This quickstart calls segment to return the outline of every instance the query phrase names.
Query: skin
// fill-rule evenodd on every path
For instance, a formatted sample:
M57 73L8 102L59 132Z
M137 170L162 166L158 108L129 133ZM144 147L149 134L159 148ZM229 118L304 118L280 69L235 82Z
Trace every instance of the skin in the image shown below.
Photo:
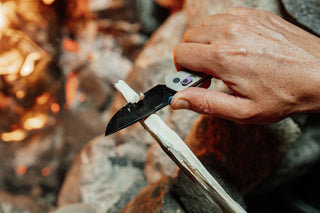
M226 14L218 14L209 16L202 21L201 27L191 29L187 31L184 38L185 42L175 46L174 59L177 70L188 69L209 74L218 79L222 80L233 93L228 93L200 88L189 88L177 93L171 101L171 108L176 109L189 109L202 114L208 114L218 117L235 121L239 123L270 123L278 121L294 114L320 112L320 39L275 15L270 12L246 8L230 8Z

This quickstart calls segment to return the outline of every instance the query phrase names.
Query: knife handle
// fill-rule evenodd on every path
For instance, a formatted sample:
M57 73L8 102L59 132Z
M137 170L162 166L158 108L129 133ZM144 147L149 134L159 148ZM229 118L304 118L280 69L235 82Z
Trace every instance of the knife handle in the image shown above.
M211 76L203 73L188 71L179 71L177 72L166 76L165 81L166 86L171 89L177 92L189 87L195 87L201 85L205 80L210 79L213 77Z

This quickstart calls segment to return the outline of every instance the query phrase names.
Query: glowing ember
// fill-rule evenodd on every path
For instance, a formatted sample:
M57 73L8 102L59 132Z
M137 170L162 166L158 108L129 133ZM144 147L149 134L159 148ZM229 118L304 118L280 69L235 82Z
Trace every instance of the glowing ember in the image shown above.
M17 49L15 49L11 50L6 52L7 53L1 54L0 61L0 73L1 75L8 74L17 74L19 70L19 69L23 62L23 58L21 54Z
M0 1L0 30L4 27L5 23L5 19L4 15L2 11L2 5ZM1 35L0 33L0 37L1 39Z
M26 58L20 72L21 76L26 76L30 74L34 71L35 63L35 62L41 58L41 54L36 52L32 53L30 53Z
M53 4L52 3L56 0L43 0L43 3L47 5Z
M38 115L28 118L24 121L23 126L25 130L39 129L43 127L47 122L48 119L46 115L44 114L38 114Z
M18 129L16 130L15 130L11 132L6 132L1 134L1 140L5 142L15 142L20 141L24 139L25 139L26 135L26 134L23 130L19 129Z
M50 93L48 92L44 92L42 95L36 98L36 103L40 105L46 104L48 101L50 97Z
M41 171L42 176L46 177L50 175L51 173L51 169L48 167L44 167Z
M67 81L65 85L66 101L66 108L67 108L71 107L74 102L76 98L76 96L78 85L79 84L78 79L76 73L71 72L73 73L68 74L67 79Z
M50 106L52 113L56 114L59 113L60 109L60 105L58 103L55 103L51 104L51 108Z
M25 97L25 92L22 90L18 90L16 93L16 97L20 99L24 97Z
M71 39L70 39L67 38L63 40L62 44L65 50L72 52L78 52L79 50L79 46L77 42Z
M16 170L17 174L22 175L26 174L26 173L28 169L25 165L21 165L19 166L18 166Z

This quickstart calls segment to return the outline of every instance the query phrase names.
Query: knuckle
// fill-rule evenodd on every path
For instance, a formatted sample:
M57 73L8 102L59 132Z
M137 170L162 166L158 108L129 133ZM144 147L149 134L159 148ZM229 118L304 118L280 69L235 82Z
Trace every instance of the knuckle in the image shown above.
M182 55L183 51L184 45L185 44L181 43L177 45L176 45L173 52L173 59L175 63L179 63L181 60L183 53Z
M212 98L211 100L207 93L205 93L205 94L202 98L200 103L196 106L194 107L196 107L195 111L205 114L212 114L213 112L213 108L214 104Z
M240 9L239 7L232 7L228 9L227 8L226 14L232 14L236 12L236 11Z
M213 15L209 15L211 16L208 16L203 19L202 18L201 25L202 26L203 26L207 25L211 23L213 18Z
M226 27L226 32L230 35L237 35L241 32L242 32L243 27L244 26L237 23L229 23L231 24L227 24Z
M262 16L267 17L272 15L274 14L266 10L257 10L256 12L258 13L256 14Z
M249 123L253 121L257 120L258 116L259 117L257 112L256 112L250 108L246 107L244 107L240 109L236 115L236 118L239 122L244 123Z
M222 44L218 45L211 45L209 49L210 53L209 51L210 57L213 57L218 60L221 60L225 58L226 54L230 48L230 46L225 44Z
M186 31L184 35L184 42L188 42L190 40L192 32L192 29L190 29Z

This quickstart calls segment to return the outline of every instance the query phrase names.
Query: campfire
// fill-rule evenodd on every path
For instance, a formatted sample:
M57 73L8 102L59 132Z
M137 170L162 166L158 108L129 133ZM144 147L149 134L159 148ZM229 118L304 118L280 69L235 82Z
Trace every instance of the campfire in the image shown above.
M50 212L54 213L73 212L207 212L220 212L219 208L211 203L195 186L140 125L133 125L107 137L104 134L107 122L115 112L126 103L113 86L118 80L125 80L138 94L162 82L165 76L176 71L172 57L175 45L183 41L185 29L200 25L202 18L212 13L224 13L228 7L243 6L268 10L279 15L283 15L279 1L203 0L19 0L0 0L0 181L0 212ZM307 122L305 117L289 118L277 124L262 126L243 126L187 111L173 111L168 107L157 113L185 142L229 194L243 207L262 209L255 202L257 198L250 197L250 190L273 189L277 183L287 182L283 177L292 171L296 175L301 172L301 166L310 165L316 157L292 162L290 153L316 143L300 132ZM214 80L214 86L224 88L220 81ZM285 175L281 167L287 168ZM285 165L293 165L289 170ZM317 154L313 148L312 156Z
M1 114L2 118L0 123L1 129L0 137L3 142L15 142L22 141L49 125L54 125L56 117L60 110L63 98L63 82L59 82L60 74L62 73L52 67L54 54L45 48L41 42L49 38L41 38L41 36L49 36L42 32L38 32L38 29L46 26L50 23L42 17L39 9L34 9L39 2L35 3L18 1L3 1L0 5L0 39L1 47L0 52L1 102ZM49 4L54 2L43 1L43 4ZM21 8L26 7L28 14ZM31 35L36 32L43 35Z

